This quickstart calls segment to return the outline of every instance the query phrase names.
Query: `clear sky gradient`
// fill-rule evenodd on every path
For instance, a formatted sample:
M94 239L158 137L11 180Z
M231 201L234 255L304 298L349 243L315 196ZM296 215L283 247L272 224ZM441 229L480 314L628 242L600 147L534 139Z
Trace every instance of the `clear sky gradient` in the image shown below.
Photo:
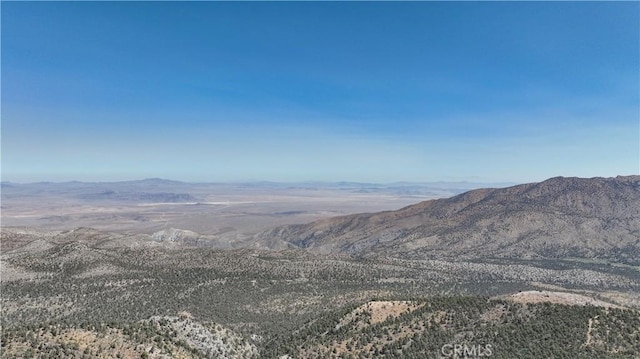
M453 180L529 182L560 175L585 177L636 174L640 172L639 2L455 2L249 2L229 3L197 2L1 2L2 118L2 180L18 182L80 180L117 180L159 177L190 181L302 180L379 182Z

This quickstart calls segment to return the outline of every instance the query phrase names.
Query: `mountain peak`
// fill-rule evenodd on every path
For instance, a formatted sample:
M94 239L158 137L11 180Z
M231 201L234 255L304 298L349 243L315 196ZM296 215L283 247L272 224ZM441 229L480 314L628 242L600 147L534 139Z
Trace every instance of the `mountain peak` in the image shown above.
M282 226L257 235L257 241L286 243L290 247L301 247L320 252L342 252L359 256L380 255L416 258L469 258L486 257L543 258L576 257L593 259L597 258L634 263L640 258L640 176L620 176L613 178L599 178L556 177L537 183L532 183L497 189L476 189L450 198L426 201L397 210L371 214L359 214L323 220L304 225Z

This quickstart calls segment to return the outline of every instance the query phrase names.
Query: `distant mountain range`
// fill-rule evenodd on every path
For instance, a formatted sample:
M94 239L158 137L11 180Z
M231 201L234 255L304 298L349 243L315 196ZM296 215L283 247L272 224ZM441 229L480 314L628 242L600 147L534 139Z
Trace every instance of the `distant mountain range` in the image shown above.
M345 253L357 256L389 256L409 258L485 258L489 257L530 258L567 258L602 259L640 265L640 175L609 178L571 178L557 177L538 183L523 184L505 188L472 190L450 198L425 201L396 211L358 214L317 221L309 224L281 226L256 235L254 244L258 247L275 249L301 248L320 253Z
M187 193L175 193L161 192L157 193L145 192L119 192L111 190L103 191L102 192L85 194L77 197L87 200L103 200L126 201L161 203L171 203L194 202L198 201L197 198Z
M504 183L487 184L467 182L440 182L424 183L400 182L383 184L352 182L273 182L264 181L223 183L191 183L155 178L141 180L110 182L83 182L77 181L24 183L0 182L2 190L2 199L16 198L54 196L58 197L62 196L83 201L117 201L151 203L182 203L203 201L202 197L214 193L219 195L256 193L254 191L314 191L321 190L340 191L357 194L386 194L394 196L415 197L419 199L447 197L473 189L489 186L504 187L508 185Z
M358 257L386 256L409 259L428 259L521 258L560 258L597 259L640 265L640 175L609 178L552 178L543 182L518 185L504 188L464 189L467 183L455 183L425 185L402 183L382 185L358 183L313 183L193 184L157 179L125 182L97 183L70 182L64 183L13 184L4 182L2 194L3 206L46 198L77 200L82 203L195 203L212 194L240 193L249 196L257 188L263 193L301 189L302 193L309 190L334 188L345 193L382 193L419 199L439 197L449 197L421 202L398 210L375 213L363 213L325 219L305 224L279 226L231 243L218 232L202 234L190 231L188 227L156 233L152 238L157 241L169 241L178 245L224 248L250 247L276 250L298 248L321 254L346 254Z

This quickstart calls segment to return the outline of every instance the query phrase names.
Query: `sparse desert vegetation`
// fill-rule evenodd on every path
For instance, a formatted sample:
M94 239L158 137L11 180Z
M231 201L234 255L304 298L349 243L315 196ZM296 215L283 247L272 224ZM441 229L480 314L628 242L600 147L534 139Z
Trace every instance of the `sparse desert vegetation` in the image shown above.
M551 180L542 185L523 185L501 190L477 190L449 199L426 202L397 211L357 215L267 230L231 247L220 235L173 229L148 234L136 232L109 232L84 227L62 230L47 230L24 227L2 227L1 253L2 357L149 358L445 358L456 348L472 356L489 355L498 358L635 358L640 352L640 268L635 263L636 246L623 253L619 250L634 238L638 200L633 176L620 179L588 182ZM445 223L461 222L468 231L487 220L476 211L507 214L502 207L525 193L531 198L512 212L514 221L502 216L502 224L519 222L522 212L568 210L563 197L576 199L593 186L603 189L598 200L591 198L586 210L570 214L574 224L589 220L592 225L566 231L570 236L618 213L617 233L627 233L615 244L604 226L600 240L585 243L608 246L606 251L575 250L583 256L562 257L557 250L541 253L538 247L497 239L490 244L504 248L492 255L458 255L460 244L437 248L445 254L419 256L435 239L421 237L425 228L417 219L430 223L441 214ZM607 196L626 196L628 202L604 208ZM572 239L555 243L556 250L576 242ZM291 234L301 232L300 241L290 241ZM613 193L609 187L616 185L626 190ZM445 230L437 242L454 234ZM552 197L557 205L542 204ZM522 247L531 255L520 255Z
M136 357L163 358L270 357L435 357L446 343L491 344L494 358L555 356L631 358L640 351L637 345L639 322L637 299L640 287L637 268L571 261L503 260L464 262L386 258L354 258L342 255L319 255L300 250L272 251L246 249L236 250L178 247L163 243L115 235L83 229L56 236L40 236L33 230L31 242L21 229L23 236L2 235L17 241L13 250L2 253L2 357ZM538 300L524 303L517 291L546 290L550 288L594 301L571 306ZM610 303L612 307L598 307L603 303Z

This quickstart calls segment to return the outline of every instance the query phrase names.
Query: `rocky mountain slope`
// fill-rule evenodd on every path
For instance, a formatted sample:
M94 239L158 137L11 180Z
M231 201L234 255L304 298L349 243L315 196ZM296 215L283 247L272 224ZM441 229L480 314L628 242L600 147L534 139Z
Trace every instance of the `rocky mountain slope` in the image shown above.
M324 358L328 357L403 358L439 357L443 349L459 343L474 348L491 346L492 358L636 358L639 350L640 267L589 261L555 260L492 259L468 261L418 260L384 257L359 259L337 254L321 255L305 250L268 251L241 249L224 250L183 244L183 235L189 237L192 233L168 230L155 236L104 232L84 227L64 232L2 227L0 233L0 324L0 358L255 358Z
M549 258L572 257L592 259L602 259L635 264L640 263L640 176L619 176L614 178L569 178L557 177L538 183L524 184L506 188L473 190L450 198L426 201L395 211L344 216L301 225L281 226L256 235L256 246L275 249L295 247L322 253L349 253L357 256L388 255L409 258L480 258L484 257Z

